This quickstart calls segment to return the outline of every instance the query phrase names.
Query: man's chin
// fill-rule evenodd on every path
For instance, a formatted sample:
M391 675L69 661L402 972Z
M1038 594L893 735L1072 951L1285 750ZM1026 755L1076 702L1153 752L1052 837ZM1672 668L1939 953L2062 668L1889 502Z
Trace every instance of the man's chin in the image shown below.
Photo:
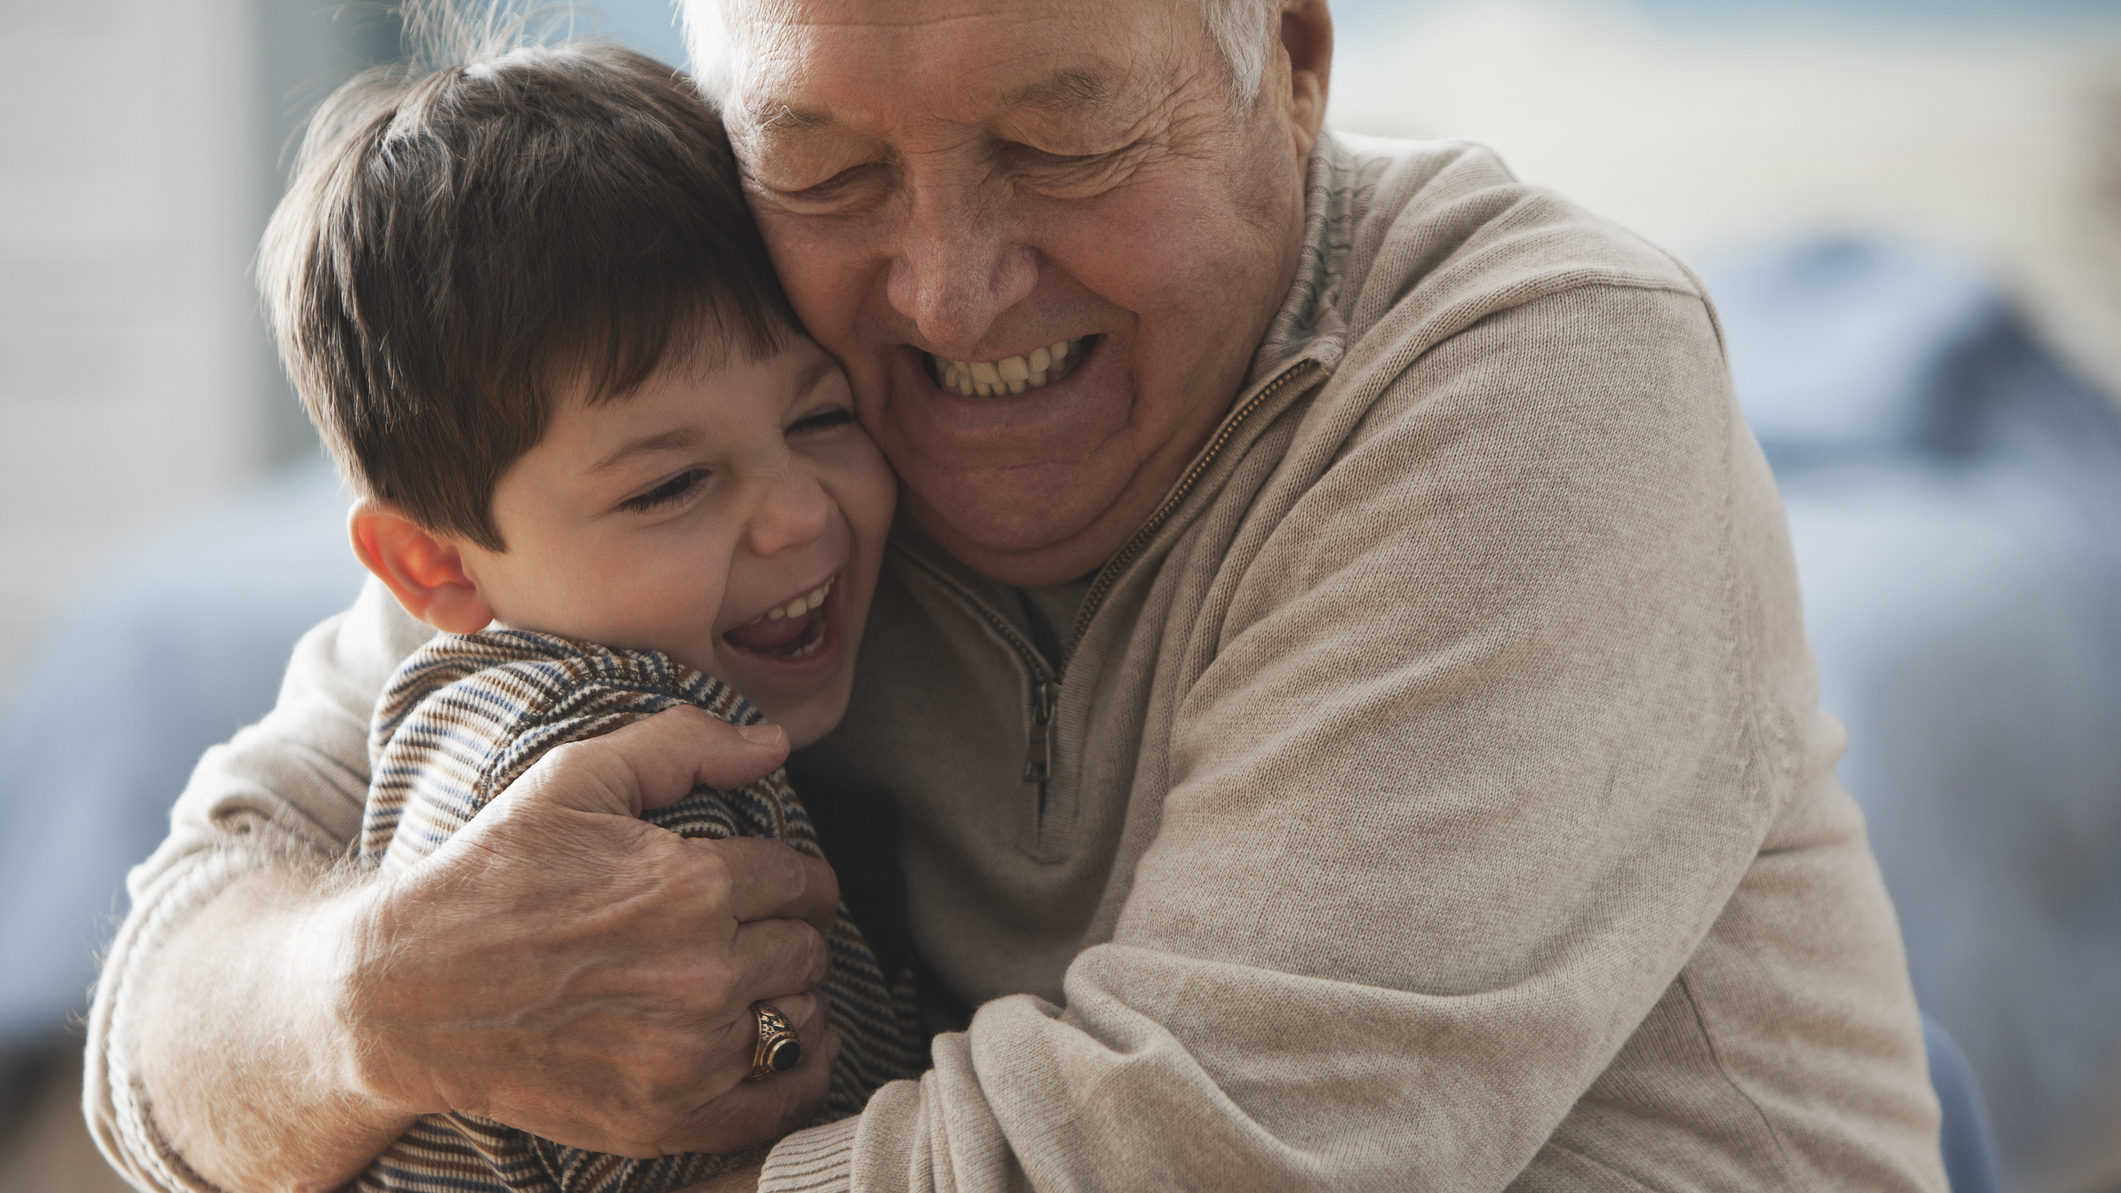
M916 526L946 552L990 579L1020 587L1039 587L1066 582L1098 570L1124 543L1130 523L1092 511L1078 512L1056 505L1048 494L993 494L985 502L954 503L948 512L965 514L954 518L910 492L903 498L907 514Z

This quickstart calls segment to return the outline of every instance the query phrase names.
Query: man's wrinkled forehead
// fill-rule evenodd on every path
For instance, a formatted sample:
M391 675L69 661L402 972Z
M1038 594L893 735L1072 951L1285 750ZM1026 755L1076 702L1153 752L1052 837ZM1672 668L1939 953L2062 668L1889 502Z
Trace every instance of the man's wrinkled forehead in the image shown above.
M737 0L687 0L691 10L719 6L718 46L694 37L695 56L720 55L711 72L717 76L729 121L757 130L791 131L861 117L864 97L903 101L911 92L929 101L922 105L936 120L977 119L999 107L1069 112L1103 105L1142 81L1126 64L1151 49L1113 36L1115 23L1131 25L1138 36L1145 11L1166 17L1173 0L1120 0L1138 20L1114 22L1096 0ZM1151 21L1155 27L1170 28L1174 21ZM1003 70L970 72L971 65Z

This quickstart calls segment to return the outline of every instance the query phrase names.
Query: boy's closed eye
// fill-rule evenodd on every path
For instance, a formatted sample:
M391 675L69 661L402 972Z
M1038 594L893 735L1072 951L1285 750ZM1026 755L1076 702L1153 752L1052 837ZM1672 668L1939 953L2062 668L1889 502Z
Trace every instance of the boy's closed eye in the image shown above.
M637 512L652 511L682 499L712 475L711 469L693 466L658 482L652 487L621 502L619 508ZM854 424L856 420L852 410L836 406L806 416L790 424L786 432L791 436L823 432Z
M806 416L789 425L788 433L792 435L827 430L849 425L856 421L852 411L844 407L833 407Z
M647 512L681 499L690 493L711 475L711 471L701 466L687 469L659 482L651 488L620 503L620 508L637 512Z

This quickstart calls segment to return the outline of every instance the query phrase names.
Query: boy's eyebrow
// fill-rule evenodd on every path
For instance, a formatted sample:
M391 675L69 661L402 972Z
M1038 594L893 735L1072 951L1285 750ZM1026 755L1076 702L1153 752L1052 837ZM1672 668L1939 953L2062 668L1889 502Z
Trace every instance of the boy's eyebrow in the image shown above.
M605 471L634 456L660 451L679 450L694 447L703 441L704 435L698 426L685 425L630 440L590 467L587 471L593 474ZM806 395L818 386L838 365L831 356L820 353L799 371L794 381L794 391L798 396Z
M806 395L815 388L833 370L837 367L837 360L821 352L809 363L805 365L795 378L794 392L800 396Z
M593 465L588 471L593 474L608 470L631 457L652 452L681 449L695 446L702 441L702 432L695 426L682 426L629 441Z

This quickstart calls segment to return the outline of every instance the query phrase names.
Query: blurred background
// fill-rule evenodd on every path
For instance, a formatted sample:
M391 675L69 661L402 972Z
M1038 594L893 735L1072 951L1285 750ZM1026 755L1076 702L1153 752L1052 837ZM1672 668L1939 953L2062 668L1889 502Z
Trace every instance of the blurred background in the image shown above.
M2006 1187L2036 1193L2121 1191L2121 428L2121 0L1340 0L1330 123L1344 133L1480 139L1517 169L1677 251L1702 272L1721 311L1742 399L1785 489L1826 705L1851 727L1842 777L1859 798L1902 919L1918 996L1964 1050L1987 1102ZM343 545L343 500L273 361L246 272L305 112L349 73L398 53L399 28L385 7L298 0L0 0L0 441L0 1100L0 1191L114 1189L78 1122L78 1017L130 865L151 851L196 754L267 708L293 637L350 600L360 576ZM577 6L574 28L682 60L665 0L599 0Z

